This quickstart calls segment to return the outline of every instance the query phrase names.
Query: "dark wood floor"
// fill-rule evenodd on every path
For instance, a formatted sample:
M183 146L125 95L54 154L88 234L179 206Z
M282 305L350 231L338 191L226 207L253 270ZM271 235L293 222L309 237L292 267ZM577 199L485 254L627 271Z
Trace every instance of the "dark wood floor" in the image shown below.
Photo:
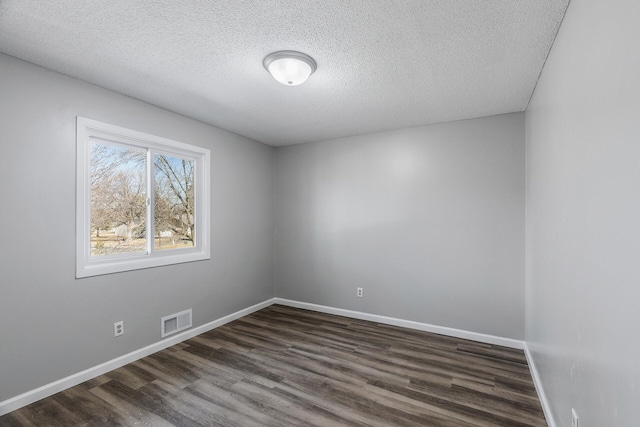
M274 305L1 417L0 426L102 426L131 425L154 426L376 426L547 426L522 351L390 326Z

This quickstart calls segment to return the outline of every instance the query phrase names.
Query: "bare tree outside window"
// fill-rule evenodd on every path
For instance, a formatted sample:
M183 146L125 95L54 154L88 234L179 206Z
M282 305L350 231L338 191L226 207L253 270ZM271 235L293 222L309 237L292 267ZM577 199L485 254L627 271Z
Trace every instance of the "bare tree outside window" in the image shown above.
M146 178L145 153L138 150L92 141L90 154L91 234L91 255L96 256L121 253L146 251Z
M154 166L155 200L154 213L154 224L155 230L154 249L159 250L191 247L195 246L195 217L194 182L195 178L193 161L166 155L156 155L153 160Z
M90 158L91 170L91 255L95 256L133 252L146 251L147 228L146 219L146 186L146 153L140 150L126 148L92 140ZM159 250L189 248L195 245L194 161L167 155L153 154L154 208L154 249Z

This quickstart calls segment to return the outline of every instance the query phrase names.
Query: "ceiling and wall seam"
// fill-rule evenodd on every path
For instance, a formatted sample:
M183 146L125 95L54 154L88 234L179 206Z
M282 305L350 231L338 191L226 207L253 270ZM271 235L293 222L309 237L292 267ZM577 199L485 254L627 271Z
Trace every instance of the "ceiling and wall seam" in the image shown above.
M527 110L530 104L534 94L539 81L543 72L548 59L561 27L563 22L566 15L566 12L572 0L567 0L567 5L565 8L552 41L550 45L544 60L543 64L537 77L532 91L526 106L523 112Z

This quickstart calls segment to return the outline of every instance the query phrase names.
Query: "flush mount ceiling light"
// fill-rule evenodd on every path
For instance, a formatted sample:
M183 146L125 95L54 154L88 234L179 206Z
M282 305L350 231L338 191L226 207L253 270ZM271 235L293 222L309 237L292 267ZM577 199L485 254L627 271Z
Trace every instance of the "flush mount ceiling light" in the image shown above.
M288 86L293 86L298 85L306 81L311 74L316 70L317 66L316 62L309 56L300 52L287 50L283 51L274 52L266 56L263 61L263 65L276 80L281 83Z

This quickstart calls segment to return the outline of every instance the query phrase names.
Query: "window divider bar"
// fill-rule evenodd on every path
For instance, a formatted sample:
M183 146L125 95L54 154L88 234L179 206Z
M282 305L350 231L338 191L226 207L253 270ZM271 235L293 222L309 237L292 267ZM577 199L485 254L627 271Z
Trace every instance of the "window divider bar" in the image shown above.
M147 171L146 169L147 177L147 198L148 202L147 211L147 225L146 229L147 239L147 253L151 256L153 255L154 249L155 229L154 216L155 201L154 194L155 184L153 180L153 154L150 149L147 149L146 157Z

